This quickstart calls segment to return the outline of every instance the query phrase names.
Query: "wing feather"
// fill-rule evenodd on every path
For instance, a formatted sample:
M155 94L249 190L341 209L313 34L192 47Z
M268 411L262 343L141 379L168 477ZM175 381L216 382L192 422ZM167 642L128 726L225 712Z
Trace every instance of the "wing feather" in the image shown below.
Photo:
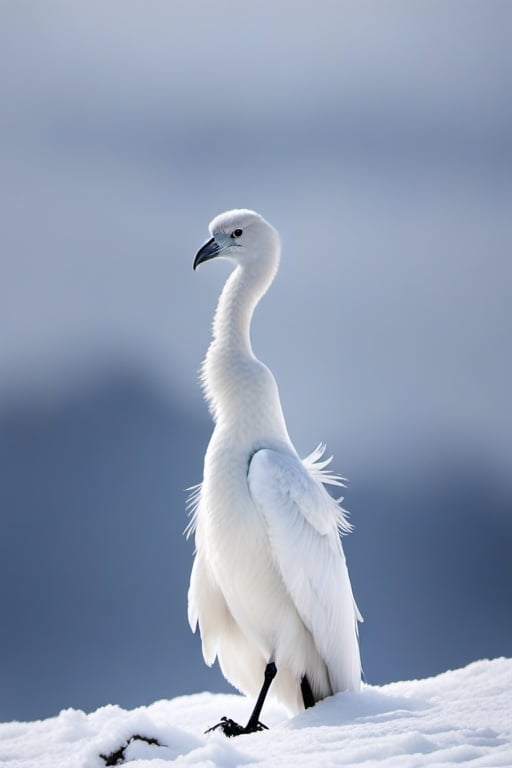
M327 666L333 691L359 689L361 674L357 630L358 613L354 600L338 529L346 527L345 517L337 502L328 494L319 478L322 467L312 474L297 456L272 450L264 449L255 453L249 466L248 481L251 495L267 526L273 557L289 594L302 620L311 632L316 646Z

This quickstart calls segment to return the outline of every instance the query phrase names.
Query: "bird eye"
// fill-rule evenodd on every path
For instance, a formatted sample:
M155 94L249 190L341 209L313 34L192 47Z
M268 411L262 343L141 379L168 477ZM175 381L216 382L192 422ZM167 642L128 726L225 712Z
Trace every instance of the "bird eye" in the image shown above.
M232 238L236 238L240 237L243 233L243 230L241 229L236 229L232 232L231 236Z

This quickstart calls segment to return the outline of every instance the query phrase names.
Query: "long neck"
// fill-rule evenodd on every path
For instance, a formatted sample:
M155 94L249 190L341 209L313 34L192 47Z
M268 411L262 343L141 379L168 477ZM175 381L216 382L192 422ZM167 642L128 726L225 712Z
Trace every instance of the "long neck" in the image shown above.
M213 337L203 365L202 376L205 394L210 404L215 418L221 414L230 414L235 418L240 418L248 397L258 398L257 371L263 367L255 357L252 350L250 335L251 320L256 306L272 282L277 268L277 258L274 263L238 266L227 280L219 300L213 323Z
M275 273L263 274L238 266L228 278L219 299L213 323L213 338L210 346L209 353L215 350L224 351L253 358L250 336L250 326L255 307L270 285Z

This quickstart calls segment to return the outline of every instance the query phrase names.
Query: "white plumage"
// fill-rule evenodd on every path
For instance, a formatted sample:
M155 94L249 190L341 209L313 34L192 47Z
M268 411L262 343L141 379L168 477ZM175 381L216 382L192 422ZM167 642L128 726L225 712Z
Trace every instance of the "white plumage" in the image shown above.
M357 631L358 611L355 604L339 533L351 530L341 507L326 491L325 484L341 485L341 479L325 469L330 460L322 461L323 446L301 461L289 438L274 377L267 367L254 356L249 338L253 310L270 285L279 265L280 245L278 233L257 213L247 210L232 210L214 218L209 227L212 238L198 253L193 267L216 256L228 259L236 266L224 286L215 315L212 340L202 368L202 382L216 423L205 457L203 481L192 497L193 516L189 529L195 531L196 549L189 590L189 622L194 631L199 623L204 659L209 666L218 658L224 677L247 696L258 696L268 662L275 662L277 673L270 690L293 714L305 708L301 682L306 677L315 701L339 691L359 689L361 673Z

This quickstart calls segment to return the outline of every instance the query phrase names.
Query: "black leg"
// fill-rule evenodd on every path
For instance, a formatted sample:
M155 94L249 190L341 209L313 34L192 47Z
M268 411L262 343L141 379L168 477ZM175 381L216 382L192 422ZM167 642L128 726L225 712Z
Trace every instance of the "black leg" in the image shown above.
M259 717L270 686L277 673L277 669L274 662L270 662L266 666L263 685L252 713L247 724L246 728L254 730L259 722Z
M308 678L305 674L301 681L301 690L305 709L306 708L314 707L315 701Z
M271 684L277 673L277 669L274 662L269 662L265 668L264 681L259 695L252 713L245 727L241 726L234 721L226 717L222 717L220 722L206 731L208 733L220 728L226 736L230 737L259 731L267 729L265 725L259 721L260 714Z

